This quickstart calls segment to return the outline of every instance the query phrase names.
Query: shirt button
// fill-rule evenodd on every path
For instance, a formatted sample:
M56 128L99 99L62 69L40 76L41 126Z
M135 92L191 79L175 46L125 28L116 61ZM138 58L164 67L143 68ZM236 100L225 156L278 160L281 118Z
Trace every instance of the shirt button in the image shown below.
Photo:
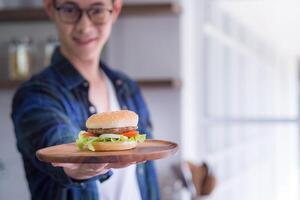
M90 113L95 114L96 112L96 108L94 106L90 106L89 109Z
M142 168L139 168L138 170L138 174L141 175L145 174L144 173Z
M88 87L89 85L89 84L86 80L83 84L84 87Z
M121 79L117 79L119 80L116 80L116 85L120 86L121 84L122 86L123 82Z
M83 188L85 188L85 183L80 183L80 186Z

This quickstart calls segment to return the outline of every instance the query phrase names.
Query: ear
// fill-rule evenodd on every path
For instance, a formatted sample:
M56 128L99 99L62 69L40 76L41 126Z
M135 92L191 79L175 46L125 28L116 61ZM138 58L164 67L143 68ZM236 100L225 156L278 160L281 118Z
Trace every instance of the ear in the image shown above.
M115 22L120 14L121 13L122 5L122 0L115 0L115 2L113 4L113 22Z
M53 9L54 5L53 4L53 0L44 0L44 8L46 12L50 19L53 19Z

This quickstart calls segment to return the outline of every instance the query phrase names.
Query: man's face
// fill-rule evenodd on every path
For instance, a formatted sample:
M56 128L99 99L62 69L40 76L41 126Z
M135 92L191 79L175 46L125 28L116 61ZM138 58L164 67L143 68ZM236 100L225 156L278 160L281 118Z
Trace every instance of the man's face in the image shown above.
M53 6L52 17L56 24L61 44L61 48L62 52L66 54L70 57L82 60L99 59L102 49L107 40L109 36L111 31L112 25L117 16L117 12L114 8L113 4L111 0L56 0L56 4ZM57 7L63 7L65 13L71 10L69 6L74 6L78 8L83 10L87 10L95 7L96 6L105 8L108 16L107 20L103 23L98 24L93 22L89 17L85 11L80 18L76 22L72 23L67 23L62 19L61 14L62 10L55 9L55 5ZM107 10L112 10L112 13L111 13ZM92 10L90 13L94 13Z

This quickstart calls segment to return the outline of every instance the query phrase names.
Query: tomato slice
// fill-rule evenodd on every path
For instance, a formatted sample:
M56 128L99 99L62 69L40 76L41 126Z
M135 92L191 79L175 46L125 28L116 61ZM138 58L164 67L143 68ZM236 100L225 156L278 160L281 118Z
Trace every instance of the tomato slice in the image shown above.
M86 132L82 134L82 137L88 138L93 137L97 137L93 134L94 133Z
M126 136L127 137L133 137L137 135L138 135L138 131L133 130L131 131L130 131L122 133L122 135Z

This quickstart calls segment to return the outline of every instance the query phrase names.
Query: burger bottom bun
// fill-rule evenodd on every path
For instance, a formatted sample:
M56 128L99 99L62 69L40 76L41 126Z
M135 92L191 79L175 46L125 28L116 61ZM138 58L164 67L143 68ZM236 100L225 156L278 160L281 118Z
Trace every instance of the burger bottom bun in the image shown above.
M110 151L125 150L132 149L136 147L137 146L137 142L133 141L129 142L94 142L93 145L94 149L95 147L95 151Z

